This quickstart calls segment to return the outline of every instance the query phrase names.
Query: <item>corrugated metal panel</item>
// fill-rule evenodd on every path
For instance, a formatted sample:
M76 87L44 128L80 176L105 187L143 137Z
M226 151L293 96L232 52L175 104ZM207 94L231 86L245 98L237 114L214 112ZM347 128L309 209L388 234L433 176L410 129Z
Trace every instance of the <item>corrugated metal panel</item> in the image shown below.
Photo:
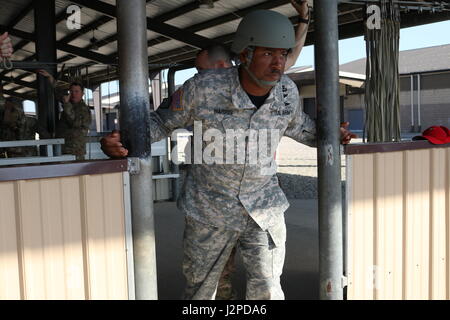
M446 218L446 187L449 183L446 162L446 154L448 151L444 149L433 149L431 152L431 166L433 167L431 179L431 231L431 276L430 280L431 284L431 290L430 294L432 299L447 299L447 243L448 245L447 230L448 221Z
M348 242L350 247L348 263L349 268L348 275L349 280L348 295L348 299L374 299L374 265L373 246L374 248L373 225L374 217L373 184L368 183L374 179L373 164L373 157L369 155L361 155L361 161L352 161L351 175L355 177L351 186L351 202L348 206L349 210L348 229L349 227ZM351 257L358 257L357 261Z
M405 295L405 299L428 299L429 249L429 214L430 210L429 195L429 177L430 170L429 155L429 151L407 151L405 154L405 201L406 205L405 222L405 250L404 254L405 266Z
M19 268L19 260L17 244L16 225L15 213L16 209L15 192L15 184L11 182L0 183L0 210L0 284L0 299L21 299L21 282Z
M350 173L347 183L349 192L348 230L349 246L348 250L349 272L348 299L449 299L449 240L450 236L449 217L449 180L450 151L446 148L424 150L358 155L349 156L348 162Z
M376 190L375 195L375 232L374 236L375 248L375 295L375 299L402 299L402 261L398 258L402 251L402 220L403 210L402 153L382 153L374 155L375 163L375 182L374 186Z
M25 180L0 183L2 198L0 202L0 285L0 299L128 299L127 267L125 240L123 178L120 172L111 174L47 179Z

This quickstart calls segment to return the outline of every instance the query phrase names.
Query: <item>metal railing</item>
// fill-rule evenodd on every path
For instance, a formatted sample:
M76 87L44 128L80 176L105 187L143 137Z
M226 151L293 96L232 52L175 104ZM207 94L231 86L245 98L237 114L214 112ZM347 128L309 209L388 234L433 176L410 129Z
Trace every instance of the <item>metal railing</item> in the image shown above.
M65 143L64 139L45 139L41 140L28 140L8 141L4 141L0 142L0 148L8 148L30 146L46 146L46 155L43 155L24 157L0 158L0 166L9 165L25 164L38 163L59 162L64 161L72 161L76 159L75 155L61 155L61 145Z

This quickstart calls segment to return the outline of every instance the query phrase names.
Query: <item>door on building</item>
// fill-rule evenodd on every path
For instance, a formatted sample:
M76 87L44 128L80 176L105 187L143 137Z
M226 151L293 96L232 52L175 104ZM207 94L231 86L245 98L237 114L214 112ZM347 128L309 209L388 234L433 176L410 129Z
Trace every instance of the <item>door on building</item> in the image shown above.
M350 122L349 129L349 130L354 131L363 131L364 119L363 109L354 109L352 110L348 110L348 121Z

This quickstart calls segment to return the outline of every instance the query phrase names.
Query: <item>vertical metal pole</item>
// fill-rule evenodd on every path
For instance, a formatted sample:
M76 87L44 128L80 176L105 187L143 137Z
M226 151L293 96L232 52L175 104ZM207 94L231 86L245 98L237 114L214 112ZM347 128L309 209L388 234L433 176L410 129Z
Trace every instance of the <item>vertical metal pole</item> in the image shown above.
M168 93L170 97L175 91L175 72L180 68L176 68L172 67L173 68L169 68L167 81L168 83ZM180 178L175 178L173 179L172 180L172 197L173 201L177 201L180 191L179 185L180 181ZM171 164L170 169L171 167L171 172L175 174L180 174L180 170L179 166L172 161ZM170 148L169 152L170 152L176 148L178 148L178 144L177 141L170 140Z
M414 132L414 91L413 80L413 76L411 73L410 80L410 91L411 109L411 132Z
M339 113L340 109L338 71L339 66L338 59L338 17L337 0L329 0L325 1L314 0L315 34L315 57L317 110L318 114L317 124L318 130L318 171L319 205L319 261L320 299L329 300L338 300L343 299L343 259L342 208L341 173L340 146Z
M417 84L418 82L417 89L417 97L418 113L418 117L417 115L418 121L418 132L419 132L423 131L421 129L421 75L419 74L417 74Z
M157 285L155 239L152 191L151 153L149 88L148 81L146 4L146 0L117 0L117 22L120 77L120 122L123 144L129 151L129 161L136 167L137 173L131 175L131 200L133 243L136 299L140 300L147 299L157 299Z
M101 98L102 94L101 89L101 85L96 86L98 87L92 88L93 97L93 101L95 113L96 127L97 132L101 132L103 131L102 122L102 103Z
M56 35L55 12L55 1L51 0L34 0L34 15L36 40L35 45L37 60L43 62L56 62ZM55 111L54 94L53 89L49 83L47 78L39 74L37 77L38 105L37 111L39 124L42 128L46 128L51 137L55 131ZM52 76L56 77L56 65L45 68Z

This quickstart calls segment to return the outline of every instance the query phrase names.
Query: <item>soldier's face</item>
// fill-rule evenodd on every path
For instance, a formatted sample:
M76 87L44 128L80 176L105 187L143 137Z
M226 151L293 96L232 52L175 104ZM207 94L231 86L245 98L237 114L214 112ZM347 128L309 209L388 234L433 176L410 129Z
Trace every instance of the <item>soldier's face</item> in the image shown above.
M206 50L202 50L197 56L195 61L195 65L198 71L200 72L204 70L213 69L214 67L210 62L209 60L208 53Z
M285 65L288 53L288 50L284 49L276 48L272 48L256 47L254 51L252 60L249 68L255 75L259 79L267 81L278 81L281 77L284 72Z
M70 94L70 101L73 103L77 103L81 101L84 93L80 86L76 85L72 85L69 90Z

